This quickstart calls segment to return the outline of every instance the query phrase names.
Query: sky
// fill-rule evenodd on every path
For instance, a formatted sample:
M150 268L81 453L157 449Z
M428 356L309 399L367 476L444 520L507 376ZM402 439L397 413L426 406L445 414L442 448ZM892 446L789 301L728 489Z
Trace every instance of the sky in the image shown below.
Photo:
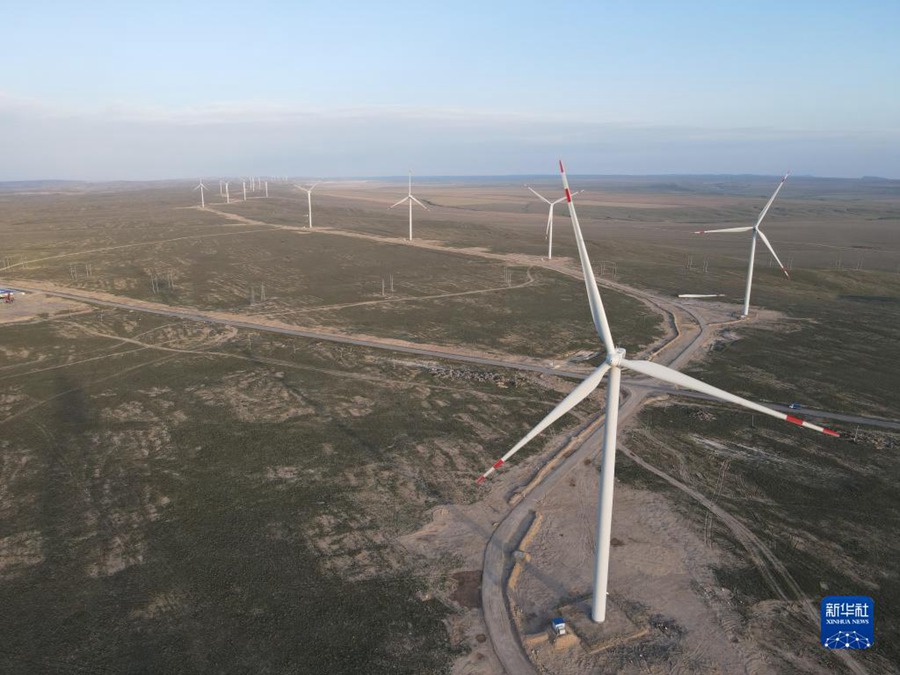
M254 175L337 177L420 175L503 175L552 173L558 157L576 174L748 173L900 178L900 3L889 0L707 0L600 0L541 2L533 0L247 1L110 2L33 0L6 4L0 26L0 180L127 180Z

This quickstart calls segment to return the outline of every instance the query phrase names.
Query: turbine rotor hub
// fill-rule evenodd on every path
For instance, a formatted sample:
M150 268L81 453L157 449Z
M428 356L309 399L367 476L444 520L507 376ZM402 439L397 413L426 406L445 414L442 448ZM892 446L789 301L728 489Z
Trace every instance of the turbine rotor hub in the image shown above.
M606 360L605 360L608 365L615 367L619 366L622 360L625 357L626 351L624 348L616 348L615 352L608 354Z

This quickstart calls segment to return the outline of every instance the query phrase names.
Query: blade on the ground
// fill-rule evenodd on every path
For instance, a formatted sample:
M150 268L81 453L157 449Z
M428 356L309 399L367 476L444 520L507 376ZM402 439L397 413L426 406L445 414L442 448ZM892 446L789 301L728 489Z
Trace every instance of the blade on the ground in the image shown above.
M840 436L836 431L816 425L801 419L778 411L730 393L672 369L650 361L622 359L619 365L645 375L679 386L710 395L721 400L733 403L766 415L833 436Z
M526 185L526 188L530 191L541 200L546 203L548 204L552 203L550 201L538 193L533 189L529 186Z
M413 200L413 201L424 209L429 210L425 205L421 203L418 199L411 195L409 195L409 198Z
M707 230L695 231L694 234L721 233L733 233L744 232L752 230L754 228L751 226L741 226L743 227L727 228L717 229L711 230Z
M389 209L397 206L407 201L410 197L408 196L403 198L396 203L389 207Z
M596 369L575 388L536 426L521 440L489 469L475 481L480 484L498 468L511 458L514 454L545 429L576 406L598 387L602 379L610 368L609 364L605 363Z
M791 172L787 172L784 176L760 214L756 223L756 227L758 228L778 194L785 183Z
M781 262L774 250L774 249L767 238L764 234L761 229L758 229L757 232L764 244L765 244L787 278L790 279L790 275L787 270Z
M615 346L610 330L600 294L583 239L564 167L560 159L559 165L567 203L575 234L593 320L595 327L605 346L607 353L611 354L615 353Z

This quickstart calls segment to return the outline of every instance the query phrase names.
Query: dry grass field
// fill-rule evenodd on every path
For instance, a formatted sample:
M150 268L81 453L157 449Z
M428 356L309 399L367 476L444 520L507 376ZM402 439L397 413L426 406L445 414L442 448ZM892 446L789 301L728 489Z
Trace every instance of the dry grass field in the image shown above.
M567 384L550 378L128 312L82 306L0 326L0 629L0 664L6 671L287 672L449 672L454 658L476 648L452 629L464 609L456 601L458 561L423 560L396 542L424 525L433 506L477 502L471 480L540 418ZM270 197L197 210L188 183L0 191L0 283L36 281L171 305L277 319L288 323L495 355L563 361L580 351L598 349L580 281L534 263L545 254L546 207L514 180L457 180L417 180L412 190L431 210L414 210L414 236L433 243L429 248L406 246L407 210L386 208L405 194L405 181L325 182L313 194L314 231L305 230L306 196L287 184L270 184ZM769 216L766 232L795 277L788 283L760 249L752 304L780 312L778 323L732 328L737 339L719 340L692 372L732 391L765 400L897 418L900 375L900 189L893 183L791 179ZM867 594L877 598L879 646L868 658L875 671L900 658L897 621L900 506L893 487L900 475L892 434L863 429L856 441L821 442L732 410L671 400L644 410L625 443L724 506L770 545L807 596ZM573 179L585 234L598 274L666 295L688 292L722 293L739 308L748 242L742 236L694 237L693 229L751 223L775 184L760 178ZM699 537L734 556L715 572L745 613L745 633L781 625L776 614L759 617L773 591L745 560L740 543L692 502L623 456L619 476L629 486L665 493ZM633 354L662 335L660 316L626 294L603 291L614 335ZM575 256L569 218L557 206L553 257ZM572 428L597 409L587 404L561 427ZM778 668L790 668L783 646L772 649ZM804 650L814 653L815 636L798 632ZM548 196L559 188L548 179L533 184Z

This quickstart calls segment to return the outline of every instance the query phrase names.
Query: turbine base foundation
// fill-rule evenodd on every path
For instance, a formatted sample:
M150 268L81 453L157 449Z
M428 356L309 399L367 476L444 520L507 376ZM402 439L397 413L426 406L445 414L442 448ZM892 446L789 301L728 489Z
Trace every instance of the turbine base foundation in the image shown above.
M559 615L565 619L569 628L577 635L583 648L589 653L596 654L641 638L649 634L650 628L644 616L631 616L621 607L623 603L617 600L615 596L609 594L606 605L606 617L604 623L595 623L591 617L591 596L587 596L572 603L561 607Z

